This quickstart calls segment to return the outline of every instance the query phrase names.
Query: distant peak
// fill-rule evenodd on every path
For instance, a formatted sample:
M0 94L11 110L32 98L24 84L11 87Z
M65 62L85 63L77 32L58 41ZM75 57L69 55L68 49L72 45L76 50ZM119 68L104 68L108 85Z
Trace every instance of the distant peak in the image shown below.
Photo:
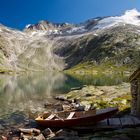
M140 12L139 12L135 9L131 9L133 10L127 10L124 15L120 17L124 23L138 26L140 25L140 21L139 16L140 18Z
M133 9L125 11L125 14L123 15L128 16L133 16L131 17L136 16L140 16L140 12L137 11L137 9Z
M32 24L28 24L28 26L27 24L25 28L29 28L31 25Z
M43 20L39 21L39 24L47 24L51 23L47 20Z
M121 25L125 26L127 24L136 26L140 26L140 14L136 9L133 9L125 11L125 13L123 15L119 16L113 16L105 18L104 18L98 22L96 26L93 28L101 28L99 29L103 28L101 29L106 28L111 28L109 27L123 26Z

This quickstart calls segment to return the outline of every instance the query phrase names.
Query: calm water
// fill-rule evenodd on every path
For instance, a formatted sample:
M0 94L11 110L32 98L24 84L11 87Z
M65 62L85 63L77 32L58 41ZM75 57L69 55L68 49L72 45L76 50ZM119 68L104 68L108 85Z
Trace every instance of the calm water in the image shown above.
M119 77L119 76L115 77L102 75L93 77L91 76L74 77L63 74L63 73L50 72L48 73L32 73L20 75L5 75L1 74L0 77L0 129L3 129L8 128L12 126L19 126L24 123L30 118L33 118L35 113L38 112L45 110L44 104L47 102L57 102L53 100L53 96L60 94L64 94L69 91L72 87L76 87L84 85L92 84L93 85L113 85L121 83L121 82L126 80L126 78Z

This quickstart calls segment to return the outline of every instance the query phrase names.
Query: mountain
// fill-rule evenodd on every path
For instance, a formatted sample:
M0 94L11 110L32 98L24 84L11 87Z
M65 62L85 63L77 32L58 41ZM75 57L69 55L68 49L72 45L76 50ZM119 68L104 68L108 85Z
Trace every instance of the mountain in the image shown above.
M23 71L28 70L32 71L53 70L51 69L61 70L68 69L83 63L91 63L92 65L111 64L119 67L120 66L135 67L140 64L140 13L135 9L126 11L122 16L106 17L99 17L91 19L77 25L73 24L65 23L52 23L45 20L33 25L27 25L23 31L21 31L9 28L3 25L0 25L0 72L9 71Z

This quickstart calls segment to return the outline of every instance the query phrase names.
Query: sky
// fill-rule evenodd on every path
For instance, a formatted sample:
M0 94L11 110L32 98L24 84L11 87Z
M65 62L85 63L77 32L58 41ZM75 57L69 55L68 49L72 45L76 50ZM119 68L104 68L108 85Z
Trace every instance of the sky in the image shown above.
M28 24L34 24L40 21L41 20L47 20L51 22L58 23L68 22L71 23L79 23L83 22L88 19L100 16L112 16L119 15L123 14L126 10L134 9L134 8L140 11L140 0L0 0L0 23L13 28L22 29Z

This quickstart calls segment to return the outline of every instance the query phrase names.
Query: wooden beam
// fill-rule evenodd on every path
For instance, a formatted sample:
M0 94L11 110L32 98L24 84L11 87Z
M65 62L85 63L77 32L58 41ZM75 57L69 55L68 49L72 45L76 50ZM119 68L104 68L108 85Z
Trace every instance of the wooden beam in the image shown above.
M110 126L114 126L121 127L122 126L121 123L120 118L109 118L109 124Z
M99 126L100 127L104 127L108 126L108 120L106 119L104 120L103 120L97 123L97 128Z
M137 111L137 116L140 117L140 79L138 79L138 91L137 95L138 93L137 98L137 108L136 113Z
M130 76L129 80L130 82L135 79L139 77L140 77L140 67Z
M133 121L135 125L136 126L140 126L140 119L139 119L135 117L131 117L131 118Z
M135 126L135 124L133 120L129 117L125 118L124 116L124 118L120 118L120 120L123 128L124 127L128 127Z

